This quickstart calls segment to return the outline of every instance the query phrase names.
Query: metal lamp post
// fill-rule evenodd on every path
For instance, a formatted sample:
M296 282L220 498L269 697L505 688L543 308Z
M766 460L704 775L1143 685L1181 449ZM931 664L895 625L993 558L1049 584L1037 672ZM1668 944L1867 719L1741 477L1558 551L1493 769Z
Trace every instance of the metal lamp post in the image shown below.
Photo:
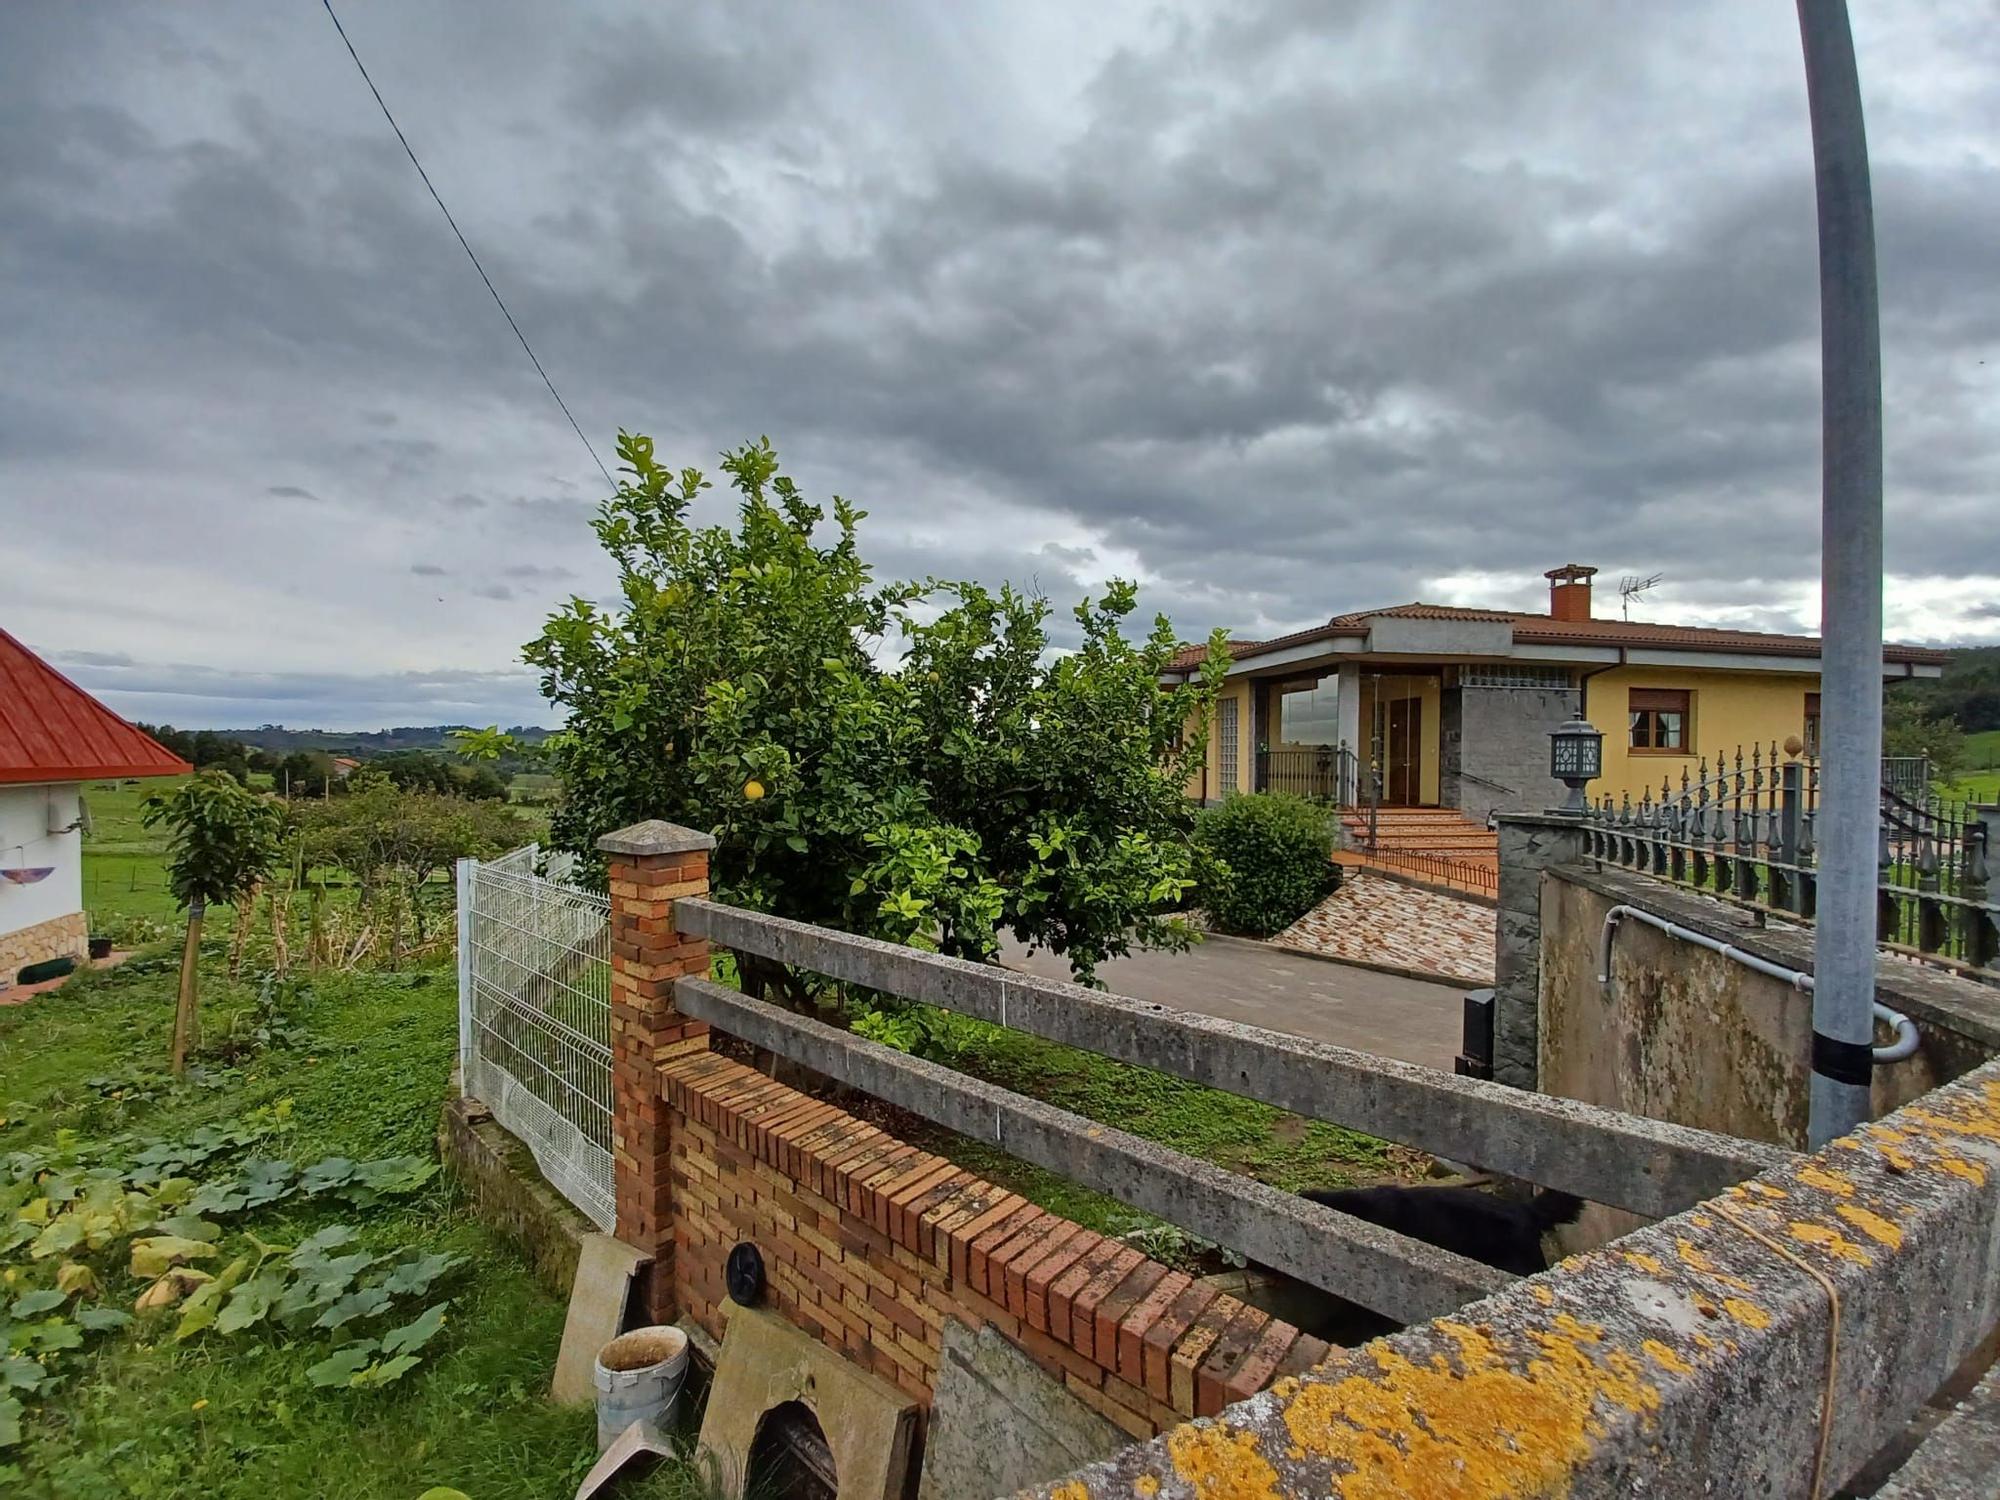
M1569 789L1564 805L1556 811L1566 816L1581 817L1586 810L1584 788L1588 782L1602 776L1603 734L1589 722L1580 718L1574 718L1550 732L1550 773L1553 778L1563 782Z
M1824 724L1814 959L1813 1041L1808 1141L1815 1149L1869 1119L1876 951L1875 917L1882 702L1882 431L1879 328L1870 177L1857 67L1845 0L1797 0L1813 139L1818 213L1823 399L1822 604L1822 685Z

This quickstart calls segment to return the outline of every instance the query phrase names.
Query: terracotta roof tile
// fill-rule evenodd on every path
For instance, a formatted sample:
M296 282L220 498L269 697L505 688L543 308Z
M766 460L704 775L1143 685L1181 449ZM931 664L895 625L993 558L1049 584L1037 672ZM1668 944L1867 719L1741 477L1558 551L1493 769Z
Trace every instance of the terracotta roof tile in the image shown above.
M0 630L0 785L183 774L192 767L115 714L28 649L6 630Z
M1207 642L1181 646L1169 661L1167 670L1182 671L1197 667L1206 659L1208 651ZM1258 641L1229 641L1226 646L1232 658L1238 657L1266 644Z
M1740 654L1818 656L1822 645L1817 637L1718 628L1603 619L1564 621L1548 615L1430 604L1419 602L1334 615L1326 624L1258 642L1230 642L1231 656L1238 659L1365 630L1369 619L1380 617L1512 624L1515 643L1587 646L1642 646ZM1933 648L1889 643L1883 648L1886 661L1901 664L1941 665L1951 660L1949 652ZM1189 647L1175 657L1172 668L1181 670L1200 661L1206 649Z

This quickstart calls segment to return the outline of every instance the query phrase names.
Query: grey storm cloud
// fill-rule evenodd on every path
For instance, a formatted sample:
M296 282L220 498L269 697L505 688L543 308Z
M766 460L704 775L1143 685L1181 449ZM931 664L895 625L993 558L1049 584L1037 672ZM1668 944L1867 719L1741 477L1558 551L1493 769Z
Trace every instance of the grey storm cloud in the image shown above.
M919 5L539 5L452 0L423 8L352 6L350 34L605 464L618 428L653 433L664 460L714 469L721 450L766 432L803 486L865 507L864 547L881 575L1008 579L1066 604L1112 575L1134 576L1188 639L1217 625L1261 635L1411 596L1530 605L1555 562L1667 576L1643 607L1664 618L1814 627L1819 432L1816 271L1809 137L1791 8L1710 3L1648 8L1413 1ZM0 28L0 288L0 548L21 560L8 626L44 647L211 665L271 696L201 695L214 712L460 718L536 718L518 649L563 597L612 592L589 522L605 487L404 160L320 11L238 1L210 6L4 7ZM1993 474L1999 469L2000 32L1978 0L1856 8L1875 174L1883 300L1891 630L1919 639L2000 639ZM87 608L56 583L110 554L119 580ZM157 716L156 691L103 684L116 706ZM720 487L696 514L728 515Z

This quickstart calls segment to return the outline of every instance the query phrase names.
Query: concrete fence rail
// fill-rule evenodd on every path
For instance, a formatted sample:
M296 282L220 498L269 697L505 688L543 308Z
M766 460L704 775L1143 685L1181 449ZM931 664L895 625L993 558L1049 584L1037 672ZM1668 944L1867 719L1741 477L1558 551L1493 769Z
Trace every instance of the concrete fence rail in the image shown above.
M676 903L677 930L728 948L933 1005L1199 1083L1650 1217L1678 1211L1787 1158L1779 1148L1526 1091L1076 985L925 952L695 898Z
M1226 1496L1818 1496L1830 1492L1893 1437L2000 1319L2000 1060L1853 1134L1455 1314L1330 1359L1206 1420L1189 1424L1035 1492L1043 1500L1198 1500Z

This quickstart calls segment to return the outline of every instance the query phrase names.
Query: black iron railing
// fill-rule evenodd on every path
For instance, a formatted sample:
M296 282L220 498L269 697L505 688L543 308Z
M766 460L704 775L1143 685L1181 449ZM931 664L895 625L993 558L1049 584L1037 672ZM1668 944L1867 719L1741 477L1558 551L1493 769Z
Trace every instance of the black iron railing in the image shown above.
M1261 792L1283 792L1340 806L1357 804L1358 769L1356 753L1344 744L1311 747L1281 748L1259 748L1255 761L1255 789Z
M1809 920L1815 917L1818 873L1814 832L1818 814L1819 764L1814 758L1780 758L1776 745L1702 761L1693 776L1684 770L1678 789L1664 781L1658 797L1604 799L1586 813L1594 857L1697 889L1758 911ZM1891 773L1882 788L1878 869L1878 939L1882 946L2000 982L2000 911L1990 881L1989 846L1997 815Z

